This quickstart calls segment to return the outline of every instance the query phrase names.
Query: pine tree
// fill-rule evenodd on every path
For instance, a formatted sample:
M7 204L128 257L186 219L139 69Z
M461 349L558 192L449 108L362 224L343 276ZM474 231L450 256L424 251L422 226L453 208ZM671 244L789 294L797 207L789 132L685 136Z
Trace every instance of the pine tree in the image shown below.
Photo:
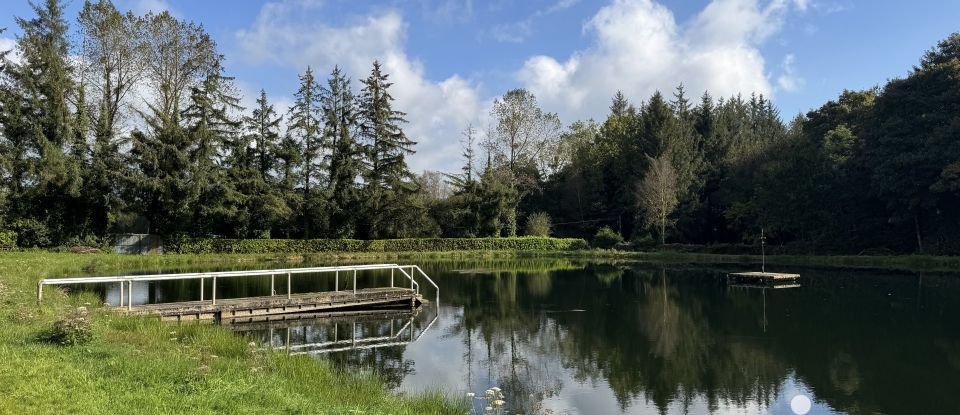
M406 207L408 200L418 187L406 163L406 156L414 154L413 147L416 143L407 137L402 128L402 124L406 123L404 113L393 109L393 98L388 91L392 85L389 81L389 74L383 73L380 63L375 61L369 77L363 81L363 87L360 98L360 136L365 148L367 164L364 177L366 182L365 193L368 203L367 210L367 238L395 237L400 235L403 222L401 215L408 213L417 215Z
M218 74L212 74L202 84L191 91L190 103L183 113L183 117L188 126L186 132L192 145L190 149L191 171L191 183L197 187L198 199L194 205L193 232L201 234L215 233L230 233L227 224L246 221L244 217L238 217L239 209L245 202L245 195L239 193L231 180L227 180L223 162L229 145L239 139L240 122L234 118L232 113L239 109L239 98L234 97L231 83L232 79Z
M315 188L324 181L323 160L321 156L323 146L321 108L321 90L313 75L312 69L308 66L304 74L300 76L300 85L298 90L295 94L295 102L289 111L287 128L291 138L300 148L299 164L300 170L300 185L302 185L302 216L301 221L303 225L302 233L304 237L310 238L315 224L320 224L321 229L325 228L325 219L321 213L324 204L322 194L315 194Z
M322 90L321 104L325 123L324 140L328 147L327 153L329 170L329 180L327 190L328 196L330 235L339 238L355 236L360 210L358 205L359 199L357 180L360 174L362 153L355 141L357 126L356 108L349 81L339 68L335 67L328 81L328 87Z
M269 237L273 228L292 213L286 202L282 188L273 175L276 167L279 142L279 134L277 130L281 118L276 116L272 105L268 103L265 91L261 90L257 103L250 116L243 118L245 132L230 143L229 154L227 161L228 175L235 188L242 196L242 202L235 217L233 233L240 237L252 237L256 238Z
M51 231L56 243L81 232L82 223L77 223L75 206L81 203L80 194L82 183L80 171L81 165L76 152L75 116L71 101L77 98L77 87L74 81L69 55L68 27L60 2L56 0L48 0L42 5L31 5L37 16L31 19L17 18L17 24L24 33L16 39L21 56L21 64L6 62L0 87L2 107L0 118L3 130L5 162L10 178L8 193L10 216L36 221Z
M261 90L260 97L256 100L257 107L253 109L251 116L245 117L243 121L246 129L252 137L255 147L257 169L263 181L270 181L272 172L277 168L277 149L280 144L280 137L279 128L282 118L276 115L273 105L269 104L265 90Z

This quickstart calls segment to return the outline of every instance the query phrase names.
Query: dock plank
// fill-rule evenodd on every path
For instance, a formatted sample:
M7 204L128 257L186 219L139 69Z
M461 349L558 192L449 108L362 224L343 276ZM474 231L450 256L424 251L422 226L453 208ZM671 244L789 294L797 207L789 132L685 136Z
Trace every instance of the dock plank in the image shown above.
M342 291L293 294L289 298L285 295L220 299L214 305L211 300L138 305L129 310L125 307L113 307L115 311L126 314L159 316L163 320L229 320L270 315L319 311L327 311L394 304L401 305L408 304L412 307L422 303L422 299L415 291L408 288L386 287L384 288L371 288Z

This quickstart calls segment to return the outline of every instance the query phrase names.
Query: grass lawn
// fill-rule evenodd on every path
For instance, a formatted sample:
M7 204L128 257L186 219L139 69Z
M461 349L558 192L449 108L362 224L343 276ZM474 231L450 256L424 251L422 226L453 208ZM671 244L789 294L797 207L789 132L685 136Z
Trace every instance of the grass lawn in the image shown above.
M221 256L211 255L129 256L31 252L0 252L0 397L0 414L90 414L113 413L148 414L160 413L259 414L272 413L295 414L464 414L467 410L463 402L452 402L440 393L404 398L385 391L382 382L371 374L342 373L315 359L254 350L243 339L214 324L163 324L155 319L115 315L100 308L99 299L90 294L68 295L56 289L44 290L43 306L36 305L36 283L40 278L91 274L112 274L138 269L240 264L270 258L266 256ZM59 346L37 340L55 321L82 306L87 307L93 323L94 341L83 346Z

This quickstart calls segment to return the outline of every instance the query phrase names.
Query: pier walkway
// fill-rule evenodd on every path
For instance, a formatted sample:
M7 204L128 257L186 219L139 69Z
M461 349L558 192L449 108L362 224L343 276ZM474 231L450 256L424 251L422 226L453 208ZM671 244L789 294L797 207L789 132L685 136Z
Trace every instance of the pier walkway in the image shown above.
M51 285L59 286L87 284L119 284L120 302L112 309L121 313L158 316L163 320L210 320L228 322L235 320L252 321L265 316L323 311L354 310L374 310L386 307L401 307L412 309L426 301L421 294L420 283L424 281L432 287L435 293L435 301L439 304L439 288L427 274L417 265L377 264L363 265L213 272L43 279L38 282L37 295L38 304L43 298L43 287ZM142 287L146 283L173 280L196 280L199 285L199 299L192 301L170 302L146 304L134 304L134 283ZM270 295L226 299L217 297L217 281L229 278L256 277L270 278ZM332 278L335 282L333 291L294 293L292 281L296 278ZM357 288L357 273L367 271L390 271L389 286ZM283 294L277 294L277 278L287 287ZM205 291L206 280L211 281L209 297ZM341 277L347 280L341 288Z

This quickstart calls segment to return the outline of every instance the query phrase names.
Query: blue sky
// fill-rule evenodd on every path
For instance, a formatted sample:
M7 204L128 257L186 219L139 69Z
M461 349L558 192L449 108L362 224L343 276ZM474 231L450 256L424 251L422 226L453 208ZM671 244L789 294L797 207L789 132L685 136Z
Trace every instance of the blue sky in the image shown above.
M119 8L139 11L168 9L179 17L201 22L216 40L227 59L227 69L251 103L262 87L280 108L289 105L299 74L308 64L323 75L340 63L355 80L364 77L373 58L382 60L396 83L394 92L399 109L409 113L408 133L421 142L411 164L417 169L456 170L460 132L468 123L485 129L490 101L510 88L526 87L535 93L543 107L559 113L564 124L583 118L603 118L611 95L621 88L633 102L645 99L655 90L669 91L681 81L695 98L706 88L716 95L759 92L772 96L785 118L818 106L847 89L867 88L906 74L924 51L959 28L960 1L832 0L391 0L375 2L338 0L218 1L158 0L115 0ZM32 16L26 1L6 1L0 16L0 26L12 29L1 36L12 37L16 32L13 16ZM73 22L82 0L67 0L68 14Z

